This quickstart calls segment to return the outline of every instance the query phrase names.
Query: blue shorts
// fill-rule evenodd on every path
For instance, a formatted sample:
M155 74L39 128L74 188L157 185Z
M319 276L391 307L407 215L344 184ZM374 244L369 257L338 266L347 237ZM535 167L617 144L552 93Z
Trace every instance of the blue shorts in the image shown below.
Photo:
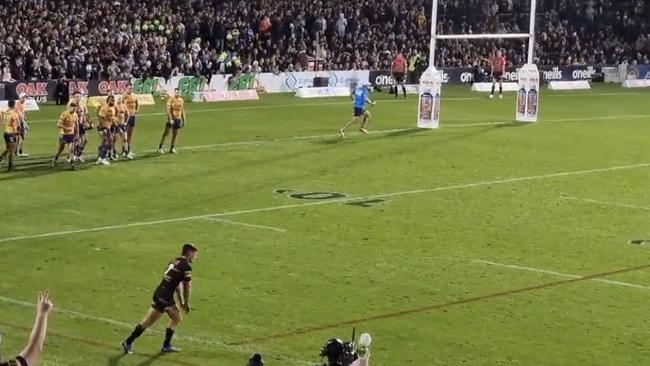
M13 133L4 133L4 139L6 143L15 143L17 140L17 135L19 134Z
M131 127L135 127L136 123L136 117L134 116L129 116L128 120L127 121L127 125Z
M365 109L363 108L356 108L355 106L354 111L354 117L356 117L363 116L365 113Z
M76 135L72 134L62 134L64 135L60 135L59 139L60 143L65 144L69 144L74 143L76 139Z
M180 129L182 128L182 123L180 119L172 119L171 121L166 123L166 126L167 128Z

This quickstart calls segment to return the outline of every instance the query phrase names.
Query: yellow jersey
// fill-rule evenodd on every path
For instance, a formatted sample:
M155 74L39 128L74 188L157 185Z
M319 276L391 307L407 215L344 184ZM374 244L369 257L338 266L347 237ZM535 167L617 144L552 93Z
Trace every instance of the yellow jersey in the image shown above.
M184 100L180 97L171 97L173 98L169 98L167 102L167 106L168 112L172 119L181 119L184 109Z
M129 115L135 115L139 106L139 103L136 97L133 93L125 93L122 98L123 103L126 107L128 111Z
M5 114L4 119L4 134L17 134L19 130L20 120L18 113L14 110L10 110Z
M65 111L60 114L57 126L59 130L59 134L64 135L70 135L75 134L75 130L78 122L78 115L74 112L70 113L69 111Z
M100 127L106 128L110 128L112 126L116 116L116 112L115 107L111 107L106 103L100 107L98 114L99 114L99 123Z
M124 104L119 104L115 107L116 109L116 124L121 125L121 124L125 124L127 119L129 115L127 108Z

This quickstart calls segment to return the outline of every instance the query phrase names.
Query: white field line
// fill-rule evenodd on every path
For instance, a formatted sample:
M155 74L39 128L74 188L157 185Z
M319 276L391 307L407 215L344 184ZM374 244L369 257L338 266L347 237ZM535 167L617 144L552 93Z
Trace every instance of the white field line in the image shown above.
M561 277L578 279L585 277L579 275L563 273L549 270L522 266L509 264L505 264L496 262L483 260L473 259L472 262L482 264L499 267L532 272L547 274L556 276ZM650 287L631 283L605 279L599 278L592 278L591 281L604 283L612 285L620 286L650 290Z
M338 105L352 105L351 101L340 101L338 102L304 103L284 104L258 105L233 107L229 107L188 110L187 114L214 112L220 112L256 110L276 109L287 108L316 107ZM442 97L444 101L458 101L477 100L482 98L472 97L450 97L446 98ZM147 113L141 113L137 116L163 116L168 114L165 112L151 112ZM28 120L28 124L37 123L44 123L49 122L56 123L56 118L43 120ZM400 102L404 102L403 99L383 99L378 101L379 104Z
M97 322L117 326L126 329L132 329L135 323L129 323L113 319L91 315L75 311L62 308L55 306L53 311L56 313L64 314L70 317L70 318ZM249 354L257 351L251 348L250 349L245 347L228 345L224 342L219 340L183 335L178 335L178 339L184 339L188 341L222 349L236 352L244 354ZM34 308L35 304L26 301L0 296L0 301L7 303L24 307ZM274 354L277 357L291 362L297 365L309 365L314 364L311 362L285 357ZM164 332L148 328L147 332L159 335L165 334Z
M304 103L252 106L229 107L202 109L192 110L188 110L188 114L199 113L238 111L271 109L288 108L313 107L337 105L348 105L352 102L346 101L341 101L338 102ZM581 97L604 96L644 95L649 93L632 93L595 93L573 94L544 94L544 96L557 97ZM474 97L443 97L442 101L456 101L479 100L484 98ZM166 112L151 112L147 113L141 113L140 116L159 116L166 115ZM45 120L30 120L29 123L45 123L49 122L53 123L57 122L53 119L49 119ZM385 100L379 100L380 104L398 102L402 102L405 100L399 99L400 100L387 99Z
M207 217L206 220L208 220L233 225L253 228L265 230L269 230L277 232L285 233L286 231L285 229L274 227L262 225L258 225L235 221L224 219L213 217Z
M314 140L339 137L338 133L334 134L313 135L284 138L229 142L181 147L176 149L189 151L225 147L258 145L266 143ZM602 116L579 118L553 119L544 120L540 122L564 122L598 120L610 120L626 118L634 119L641 118L650 118L650 115L631 115L609 116ZM485 122L461 124L456 124L442 125L441 129L470 128L474 127L507 125L514 121L496 121L494 122ZM416 127L410 128L374 130L369 131L369 134L381 134L407 131L416 129ZM158 150L146 150L143 152L154 152Z
M650 211L650 207L641 206L629 204L609 202L585 198L580 198L568 196L563 196L560 198L567 200L572 200L576 201L596 204L601 205L624 208L628 208L640 210Z
M401 196L456 190L520 182L542 180L562 177L575 176L632 169L650 166L650 162L634 164L554 173L539 175L482 181L471 183L463 183L437 187L387 193L358 197L351 197L303 203L273 206L247 209L189 216L111 225L88 228L9 237L0 239L0 243L31 239L44 238L93 232L107 231L119 229L164 224L216 217L224 217L252 213L266 212L290 209L349 202L361 200L396 197Z

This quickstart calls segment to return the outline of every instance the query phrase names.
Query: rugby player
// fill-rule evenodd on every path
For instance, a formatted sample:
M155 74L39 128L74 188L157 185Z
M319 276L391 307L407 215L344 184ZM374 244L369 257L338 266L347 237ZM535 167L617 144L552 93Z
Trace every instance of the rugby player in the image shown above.
M158 151L160 154L164 154L163 145L171 129L172 131L172 135L170 153L176 154L175 145L177 140L178 132L186 123L186 116L184 106L184 100L181 98L179 89L177 87L174 91L174 96L167 101L167 120L164 131L159 144Z
M129 142L127 136L127 122L129 115L126 105L123 103L122 99L118 99L116 106L116 116L112 132L113 137L112 142L113 149L112 156L112 160L118 160L119 156L117 152L116 145L119 137L122 141L122 154L130 159L134 156L128 156L126 152L129 148Z
M74 159L83 163L85 162L83 154L85 148L88 142L86 132L87 131L93 128L87 108L86 103L82 98L80 92L77 91L73 93L73 97L69 104L74 102L77 106L76 111L78 117L77 130L77 139L75 143L75 148Z
M405 99L407 96L407 92L404 83L407 71L407 63L402 53L398 53L394 60L392 61L391 70L392 75L395 82L395 97L397 100L399 93L398 88L400 85Z
M368 96L369 90L369 84L365 84L362 86L357 88L353 94L354 106L354 111L352 119L342 127L339 131L341 138L345 139L346 135L345 134L346 130L352 125L356 123L361 123L360 131L365 134L368 134L367 128L370 116L371 116L370 112L366 110L366 103L370 103L370 105L375 105L375 102L371 101Z
M491 93L489 97L490 99L494 98L495 86L498 81L499 84L499 98L503 98L503 75L505 71L506 64L506 60L505 56L503 56L501 51L497 49L495 57L491 58L491 64L492 84Z
M4 152L0 156L0 163L6 156L8 159L8 166L7 170L10 171L14 170L14 157L16 149L16 145L20 129L20 118L15 109L16 101L12 99L8 101L8 109L4 117L4 139L6 147Z
M97 130L100 137L100 142L98 150L98 159L96 163L98 165L110 165L108 158L111 151L112 142L111 129L113 125L116 114L115 105L115 96L108 96L105 103L103 103L98 112L99 120Z
M28 157L29 155L23 151L24 142L26 138L29 126L28 127L26 120L25 107L26 93L21 93L18 100L16 104L15 110L19 117L19 133L17 137L17 141L16 152L18 157Z
M77 111L78 105L74 102L70 102L67 107L66 111L62 112L59 117L57 125L59 132L59 141L57 153L56 153L50 166L54 168L61 154L66 146L68 147L68 157L67 161L70 165L73 171L75 168L75 146L78 136L78 118Z
M178 295L181 307L185 313L190 313L190 307L189 303L191 288L191 273L192 269L190 264L197 258L198 252L197 247L189 243L183 245L180 257L173 259L167 266L161 282L154 292L151 307L142 321L138 324L130 335L121 345L125 354L129 354L133 353L133 343L144 331L155 323L165 313L169 316L170 321L166 330L165 337L161 352L166 353L179 352L180 350L172 346L171 341L176 328L181 321L181 315L175 302L174 295Z
M132 151L133 140L132 138L134 129L136 125L136 116L139 112L139 102L136 97L133 93L132 86L128 86L126 91L122 98L125 105L128 111L129 115L127 122L127 136L128 144L126 154L127 158L131 159L135 157Z

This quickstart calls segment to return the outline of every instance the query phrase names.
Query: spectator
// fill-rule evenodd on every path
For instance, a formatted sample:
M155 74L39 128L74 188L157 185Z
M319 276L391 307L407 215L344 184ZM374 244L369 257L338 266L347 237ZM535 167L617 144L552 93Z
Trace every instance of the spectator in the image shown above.
M19 366L35 366L43 349L43 345L46 337L48 321L48 317L53 307L52 303L49 299L49 295L48 291L39 293L36 305L36 315L35 322L33 327L26 347L16 358L3 363L0 356L0 366L18 365Z
M159 72L206 75L215 72L226 72L235 54L245 65L257 60L263 72L284 71L308 66L302 59L328 55L318 67L326 69L373 69L386 67L391 55L416 49L421 50L423 59L428 59L430 2L423 0L375 0L371 2L352 2L341 0L308 3L298 0L278 0L271 2L243 2L235 0L205 0L190 7L185 0L136 0L116 6L110 1L82 0L83 5L63 0L34 1L4 0L0 13L0 58L9 61L0 71L3 79L9 79L5 70L8 66L12 79L59 78L64 75L77 78L106 78L135 77ZM536 58L539 65L555 65L567 62L616 65L624 61L646 63L650 55L650 6L641 0L591 0L581 3L568 0L538 0ZM529 0L439 0L438 29L439 33L486 33L527 32ZM507 59L516 64L526 62L526 43L521 41L506 40L456 41L437 42L436 65L470 67L497 48L505 49Z

